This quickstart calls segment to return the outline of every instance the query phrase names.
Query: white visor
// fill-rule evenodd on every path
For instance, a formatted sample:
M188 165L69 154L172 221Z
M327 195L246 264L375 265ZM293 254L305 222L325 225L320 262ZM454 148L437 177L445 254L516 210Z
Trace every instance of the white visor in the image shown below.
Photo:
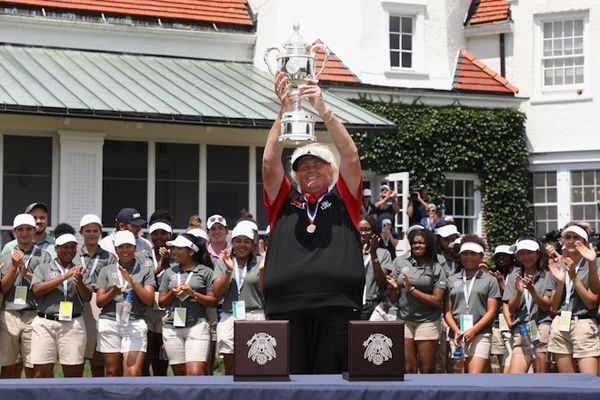
M178 247L189 248L198 253L199 249L193 242L181 235L180 235L174 240L166 242L167 245L173 247Z
M124 244L129 244L135 246L136 246L136 241L135 237L133 233L127 230L122 230L124 231L119 231L115 233L114 238L114 246L117 247Z
M77 242L77 240L74 235L67 233L68 234L63 234L58 237L55 241L55 246L61 246L67 243L72 242L78 243Z
M459 253L463 253L465 251L471 251L477 253L483 254L485 253L484 248L480 245L474 242L467 242L462 244Z
M540 250L539 244L536 241L532 240L520 240L516 245L516 252L523 250L536 251Z
M445 238L455 234L459 235L460 234L458 231L456 226L452 224L449 224L436 229L435 230L435 234Z
M564 237L568 231L576 234L582 238L587 244L589 237L586 231L582 228L576 225L573 225L568 227L563 230L561 235Z
M513 253L512 249L511 251L511 246L507 245L500 245L496 247L494 251L494 255L499 254L507 254L512 255Z
M172 233L172 227L167 224L163 222L157 222L150 225L149 230L149 232L150 234L159 229L163 230L169 233Z

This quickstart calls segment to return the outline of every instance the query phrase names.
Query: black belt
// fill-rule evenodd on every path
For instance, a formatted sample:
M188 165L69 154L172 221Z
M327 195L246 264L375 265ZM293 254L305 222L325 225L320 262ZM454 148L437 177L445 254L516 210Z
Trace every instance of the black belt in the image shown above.
M37 315L40 317L50 320L59 321L59 315L57 314L47 314L38 312ZM79 317L82 314L73 314L72 317L72 319Z

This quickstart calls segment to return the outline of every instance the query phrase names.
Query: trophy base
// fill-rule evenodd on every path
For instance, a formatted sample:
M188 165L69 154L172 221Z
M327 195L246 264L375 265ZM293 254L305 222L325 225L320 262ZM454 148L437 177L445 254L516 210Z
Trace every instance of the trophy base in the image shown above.
M301 111L294 111L290 112L283 113L281 124L281 133L278 140L281 141L291 141L297 144L307 142L315 142L316 138L314 134L314 122L311 116Z

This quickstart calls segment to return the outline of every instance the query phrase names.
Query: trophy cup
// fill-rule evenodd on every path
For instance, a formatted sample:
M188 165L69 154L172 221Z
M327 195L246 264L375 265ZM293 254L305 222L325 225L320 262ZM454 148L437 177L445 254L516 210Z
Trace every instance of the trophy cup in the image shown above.
M294 31L282 48L272 47L266 50L264 60L271 74L276 75L269 60L270 53L276 52L277 70L283 71L290 81L291 87L289 94L289 100L282 116L280 141L291 141L297 144L317 141L313 131L315 122L311 115L301 108L298 86L305 83L306 79L317 79L324 69L329 55L329 50L322 44L315 44L309 47L309 43L300 35L299 30L300 26L297 22L293 27ZM320 70L316 74L316 52L317 48L322 48L326 55Z

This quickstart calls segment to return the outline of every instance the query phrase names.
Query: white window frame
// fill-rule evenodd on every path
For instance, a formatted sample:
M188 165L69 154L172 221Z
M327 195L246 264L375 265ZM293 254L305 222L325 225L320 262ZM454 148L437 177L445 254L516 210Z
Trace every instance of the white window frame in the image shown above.
M384 71L385 76L389 78L400 78L404 79L409 78L423 79L429 76L426 70L425 59L425 23L427 2L424 0L413 0L409 1L384 1L381 3L384 10L385 18L383 34L386 36L380 39L385 43L386 54L384 58L386 61L386 67ZM391 67L390 48L389 43L390 27L389 22L390 16L413 17L412 56L412 68Z
M395 69L412 69L414 62L414 46L415 24L415 17L411 15L394 15L390 14L389 18L399 18L399 32L392 32L390 26L390 33L389 31L390 40L391 42L391 34L400 36L398 41L399 45L398 49L389 48L390 58L390 68ZM411 50L403 49L403 36L407 35L410 36L411 44ZM403 33L403 19L410 19L411 29L411 33ZM403 54L408 53L411 55L411 59L410 66L406 67L402 66L403 60ZM398 57L399 65L397 66L392 65L392 60L391 53L398 53Z
M579 206L587 206L591 205L595 208L597 207L596 200L592 201L575 202L572 200L571 191L573 188L573 182L571 182L569 190L570 196L570 202L569 211L572 211L572 207L576 205ZM569 172L570 179L572 173L576 171L600 171L600 164L599 166L588 168L572 168ZM597 224L600 225L600 217L599 219L593 219L594 223L591 227L596 231L598 231L596 225L596 221L599 221ZM596 185L593 187L600 189L600 182L596 182ZM586 218L582 220L589 223L593 221ZM586 185L583 186L585 189ZM598 215L598 212L595 213Z
M408 205L409 187L409 172L399 172L395 173L391 173L384 178L389 184L392 190L397 192L400 196L399 200L400 204L400 211L395 215L395 219L394 223L396 228L402 228L402 232L406 232L409 226L409 219L406 210Z
M557 171L557 200L558 208L557 212L558 224L559 229L572 220L571 209L571 171L576 170L600 169L600 152L584 153L586 154L565 153L556 156L551 159L544 160L536 157L530 158L530 172L553 171Z
M591 81L590 44L589 13L587 9L582 11L534 15L533 54L533 95L531 101L532 104L538 104L562 102L589 101L593 98ZM573 20L576 19L583 19L583 56L584 79L583 83L567 85L549 86L545 86L544 82L543 53L543 24L546 22Z
M534 190L532 201L533 218L534 228L535 230L535 221L536 223L535 214L535 207L537 206L552 207L556 207L557 213L556 224L557 222L557 228L559 227L558 214L558 195L559 197L558 188L559 185L558 180L559 176L557 170L542 170L540 171L530 171L531 174L540 173L556 173L556 185L557 197L555 202L535 202L535 181L532 176L533 192ZM538 236L543 235L548 232L537 232ZM539 220L547 223L550 221L547 219L545 220ZM544 189L549 186L543 186Z
M445 173L445 180L469 180L473 181L473 186L474 190L473 192L474 204L472 224L471 227L473 233L479 235L483 231L482 227L482 208L481 201L480 180L477 174L471 173ZM468 216L464 215L462 216L455 216L458 218L464 218ZM443 211L446 213L446 210Z

